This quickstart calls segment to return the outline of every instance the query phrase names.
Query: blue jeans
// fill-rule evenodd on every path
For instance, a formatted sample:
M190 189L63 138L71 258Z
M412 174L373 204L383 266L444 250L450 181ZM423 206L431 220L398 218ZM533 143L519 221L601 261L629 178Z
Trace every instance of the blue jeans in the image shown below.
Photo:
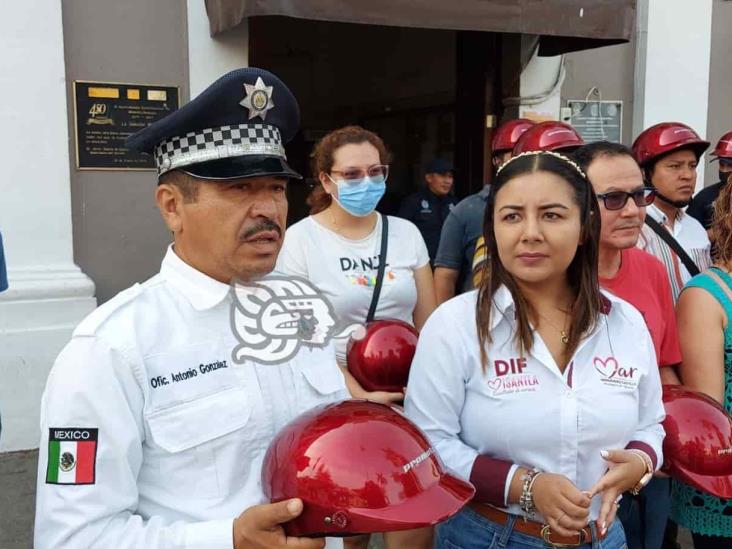
M545 549L553 547L541 539L518 532L513 530L514 522L523 519L512 515L504 526L495 523L480 515L467 506L457 514L437 527L435 539L435 549ZM611 524L607 536L601 541L597 540L593 531L592 542L581 546L577 549L627 549L624 532L621 524L616 520Z
M671 506L670 478L653 478L636 497L624 493L618 510L617 517L622 523L626 533L628 548L633 549L660 549L663 543L665 530Z

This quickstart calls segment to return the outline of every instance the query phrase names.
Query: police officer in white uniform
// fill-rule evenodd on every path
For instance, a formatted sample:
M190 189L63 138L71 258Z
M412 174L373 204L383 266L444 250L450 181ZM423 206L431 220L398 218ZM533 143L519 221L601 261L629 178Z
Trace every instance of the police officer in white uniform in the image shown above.
M285 193L288 178L299 177L286 163L283 144L291 140L299 125L298 105L288 88L275 76L264 70L249 68L229 72L183 108L129 138L129 148L154 154L158 170L157 206L175 238L157 275L120 293L82 321L52 368L42 403L35 546L40 549L53 547L226 548L324 547L321 539L287 538L281 526L303 510L300 499L268 504L260 484L261 464L270 440L288 421L312 406L345 398L347 393L331 347L304 348L278 364L236 359L235 347L242 344L232 329L232 282L260 280L272 270L284 235L288 204Z

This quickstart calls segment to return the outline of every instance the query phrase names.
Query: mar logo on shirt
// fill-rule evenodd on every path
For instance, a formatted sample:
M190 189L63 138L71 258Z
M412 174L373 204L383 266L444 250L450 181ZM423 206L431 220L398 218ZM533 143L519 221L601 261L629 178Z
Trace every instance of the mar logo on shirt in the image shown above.
M593 362L594 368L600 374L600 378L604 385L628 388L636 388L638 384L639 380L638 368L632 367L622 367L615 357L611 356L604 359L598 357L594 357Z
M533 392L537 390L539 383L538 377L534 374L524 372L528 367L526 357L518 357L508 359L498 359L493 361L493 368L495 377L487 382L489 388L494 396L522 392Z

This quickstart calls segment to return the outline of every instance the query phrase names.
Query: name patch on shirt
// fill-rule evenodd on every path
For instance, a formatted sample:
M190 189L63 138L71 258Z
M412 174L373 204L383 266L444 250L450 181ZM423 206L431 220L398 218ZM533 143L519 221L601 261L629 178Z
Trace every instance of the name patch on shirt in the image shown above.
M537 390L539 383L538 376L524 371L528 368L526 358L520 357L515 358L494 360L493 363L495 378L488 381L487 383L494 396L505 394L524 392L533 392Z
M162 375L158 375L150 378L150 386L154 389L168 385L171 383L176 383L193 379L201 375L205 375L216 370L229 367L226 360L216 360L206 364L201 364L196 368L189 368L183 371L171 372L169 376Z
M610 356L606 358L596 357L593 360L594 369L599 373L601 382L606 385L610 386L635 389L638 385L640 376L638 372L638 368L632 367L624 367L620 365L615 357Z

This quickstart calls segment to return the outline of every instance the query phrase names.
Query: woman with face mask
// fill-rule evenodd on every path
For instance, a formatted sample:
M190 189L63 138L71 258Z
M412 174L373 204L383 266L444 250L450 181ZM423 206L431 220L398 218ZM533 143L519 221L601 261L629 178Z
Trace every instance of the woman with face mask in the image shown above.
M565 157L553 152L526 152L502 165L491 187L485 214L484 239L488 244L489 265L476 289L442 304L423 327L410 373L405 405L407 415L423 429L447 467L474 484L477 491L472 503L437 528L435 546L462 549L493 547L512 549L538 549L553 546L616 549L626 547L622 524L614 520L621 493L641 490L661 461L663 407L660 381L652 340L640 313L625 301L601 291L598 283L599 211L596 197L580 167Z
M329 133L320 140L313 151L313 169L320 182L308 199L312 214L287 229L283 246L278 257L277 270L285 274L306 278L318 288L332 304L337 322L342 325L365 322L372 301L379 265L383 219L375 209L385 192L389 169L389 153L380 137L360 127L348 126ZM423 238L415 225L404 219L388 216L388 223L385 271L374 318L395 318L409 323L419 330L435 307L436 301L428 252ZM347 372L346 355L347 338L334 339L337 357L352 396L388 403L401 401L405 397L402 392L368 392ZM385 535L388 548L431 548L431 530L412 532L393 532ZM346 549L368 546L368 536L346 539Z

